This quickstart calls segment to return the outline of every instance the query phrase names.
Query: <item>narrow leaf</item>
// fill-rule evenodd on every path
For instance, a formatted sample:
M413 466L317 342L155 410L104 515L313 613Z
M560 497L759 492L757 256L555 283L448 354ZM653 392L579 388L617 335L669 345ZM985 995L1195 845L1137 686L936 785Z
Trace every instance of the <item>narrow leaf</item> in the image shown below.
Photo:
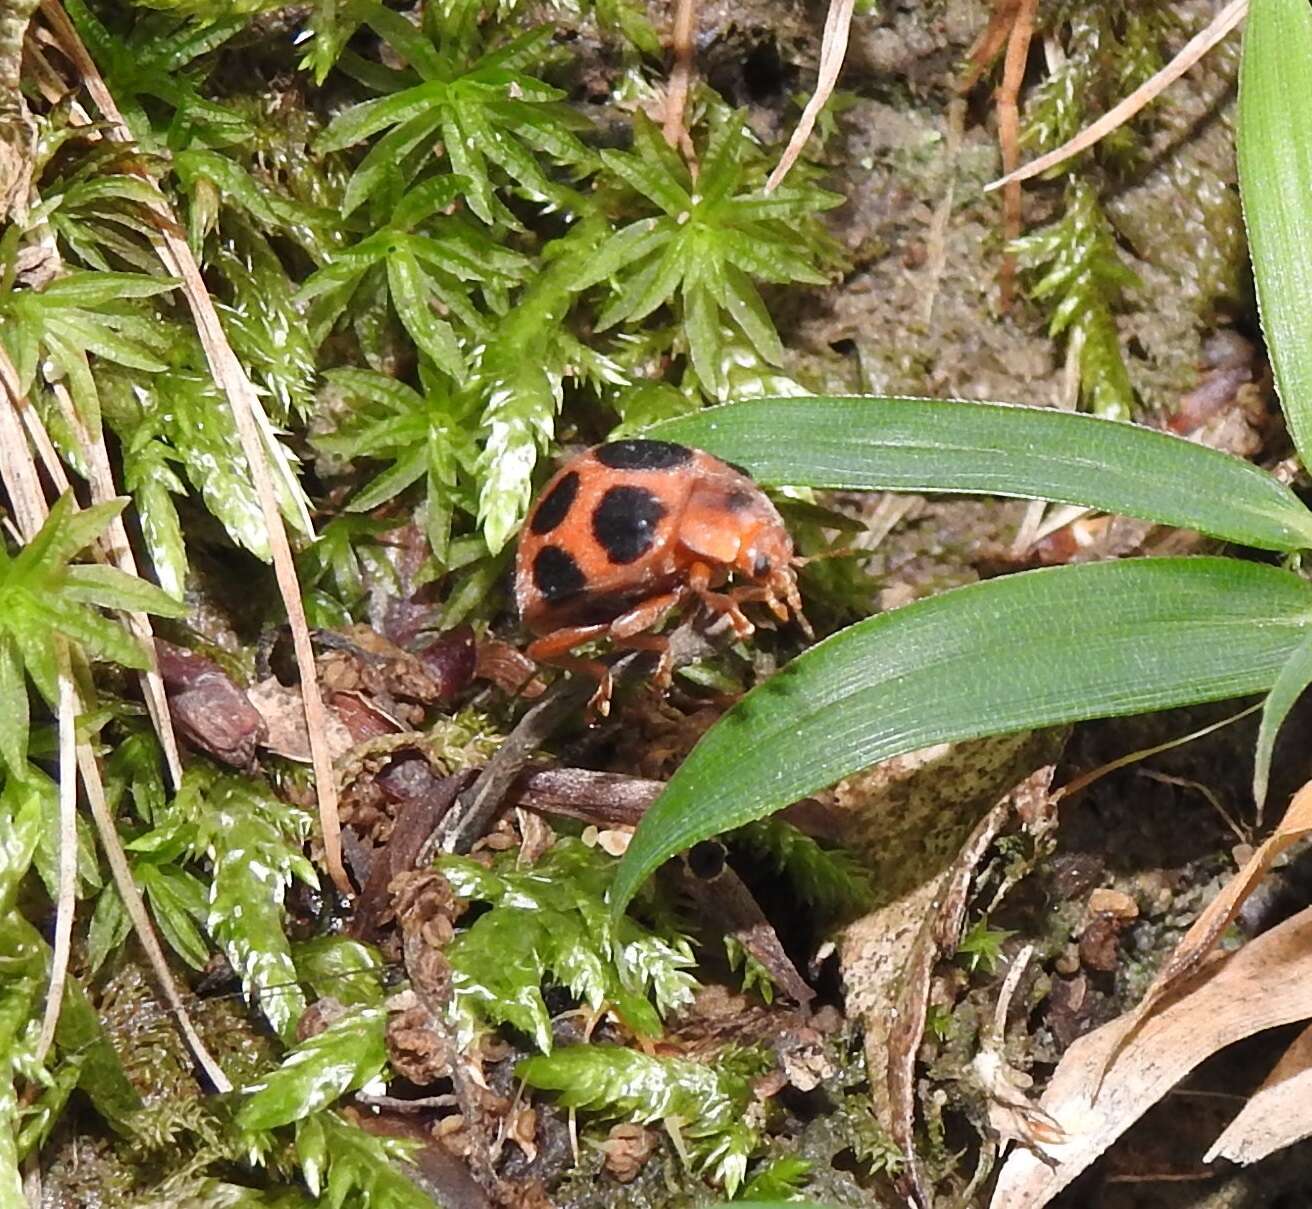
M926 746L1092 718L1149 711L1267 690L1304 640L1312 620L1312 585L1278 568L1217 558L1159 558L1043 569L963 587L868 619L824 640L746 695L703 737L642 820L616 877L611 909L621 911L643 880L670 856L707 837L766 815L878 761Z
M128 1077L121 1062L81 984L77 979L71 979L65 987L65 997L56 1035L57 1044L65 1054L78 1056L81 1067L78 1082L102 1116L122 1132L130 1133L134 1116L143 1106L140 1096Z
M61 593L30 597L25 613L29 619L40 619L48 630L52 629L81 644L90 657L144 671L150 666L148 657L140 642L117 623L93 610L68 600Z
M320 154L345 148L361 141L385 127L405 122L441 103L447 91L447 84L437 81L419 85L394 95L377 98L349 108L337 116L316 140L315 151Z
M420 444L400 458L395 463L360 490L347 506L347 512L367 512L392 498L423 476L427 468L426 448Z
M1312 11L1305 0L1253 0L1247 21L1241 69L1237 138L1239 178L1261 317L1280 398L1296 446L1304 466L1312 465L1312 263L1307 254L1312 244Z
M342 1094L361 1087L380 1073L386 1061L385 1029L387 1013L382 1007L365 1007L347 1013L323 1031L296 1045L282 1066L256 1085L243 1089L251 1095L237 1114L238 1124L247 1129L269 1129L299 1120L329 1105Z
M191 875L172 866L139 863L134 870L134 876L145 893L156 922L173 951L195 970L205 969L210 953L193 920L203 915L205 902L204 887Z
M14 572L25 574L44 563L47 572L59 564L67 561L94 541L121 511L127 502L126 497L120 497L79 510L71 492L66 492L54 505L41 529L14 561Z
M71 306L94 307L126 298L138 298L151 296L170 291L179 283L174 278L158 278L140 274L80 271L69 273L55 279L38 295L46 306L56 305L60 308Z
M774 365L782 364L784 357L783 347L762 299L749 279L732 265L725 265L715 279L718 300L750 340L756 351L764 360Z
M155 474L136 483L133 488L143 539L161 589L180 603L184 596L188 565L187 554L176 506L173 500L169 482L163 475L173 475L156 461L154 468Z
M686 281L683 289L684 311L684 329L693 366L706 391L713 396L722 398L721 331L716 305L705 285L690 286Z
M461 194L468 184L464 179L455 175L445 175L431 178L413 188L397 203L392 216L393 225L406 230L436 212L444 209Z
M1191 529L1253 547L1291 551L1312 545L1312 515L1289 489L1249 462L1183 439L1133 425L1070 412L1008 404L888 397L814 397L746 400L664 422L649 429L651 435L690 444L747 467L762 483L842 489L981 493L1079 504Z
M346 1006L381 1006L385 997L382 985L382 963L379 953L369 945L339 935L318 937L294 944L292 948L294 963L299 979L307 983L319 996L330 995Z
M26 684L21 661L12 639L7 636L0 636L0 754L12 777L21 778L26 767L29 720L29 709Z
M88 977L95 974L111 954L117 951L131 930L131 922L116 887L112 883L102 890L96 901L89 926L86 953L86 965Z
M1296 649L1280 672L1264 703L1255 754L1253 793L1259 816L1266 799L1272 755L1277 734L1295 703L1312 682L1312 640Z
M393 12L374 0L366 0L360 6L360 10L367 24L418 72L426 78L432 78L441 74L444 68L443 60L435 48L412 23L399 13Z
M390 176L400 174L401 168L419 145L432 136L442 119L442 107L436 106L422 112L389 132L376 142L349 180L342 202L343 215L349 215L378 190ZM397 214L395 218L398 226L409 225ZM461 181L460 177L447 177L438 179Z
M610 237L596 254L581 260L577 278L570 283L573 290L580 291L606 279L623 268L633 266L674 236L668 221L657 216L633 222Z
M434 314L428 300L432 292L421 268L411 252L399 251L388 257L387 266L389 291L398 316L417 345L445 372L458 379L464 374L464 360L451 325Z
M269 227L276 227L278 219L265 193L253 178L236 161L212 151L192 148L176 154L173 161L175 170L184 186L192 190L201 179L207 180L219 189L226 203L243 207L260 223Z
M139 577L108 566L86 564L69 567L64 577L61 594L69 599L121 610L147 612L166 617L178 618L186 615L186 606L158 587Z
M347 395L387 406L400 413L422 408L423 398L417 391L394 378L371 370L352 368L340 368L327 371L324 376L327 380L340 387Z
M415 1143L408 1140L375 1136L347 1123L342 1117L331 1113L320 1113L298 1121L296 1132L296 1155L303 1176L318 1204L334 1209L367 1205L374 1209L432 1209L434 1199L404 1175L397 1162L411 1157Z
M599 155L607 168L631 187L638 195L655 203L670 216L677 217L691 213L693 205L692 197L677 178L662 171L660 165L643 160L637 155L604 149Z

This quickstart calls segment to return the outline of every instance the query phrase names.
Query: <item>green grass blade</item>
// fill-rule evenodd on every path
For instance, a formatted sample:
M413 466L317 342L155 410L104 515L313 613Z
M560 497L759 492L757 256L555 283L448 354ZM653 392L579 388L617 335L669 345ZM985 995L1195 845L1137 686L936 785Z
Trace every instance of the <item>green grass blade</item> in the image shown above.
M1009 404L889 397L809 397L749 400L713 408L657 424L645 434L697 446L745 467L762 483L842 489L978 493L1079 504L1199 531L1244 545L1286 551L1312 546L1312 516L1292 492L1264 471L1243 460L1162 432L1088 415Z
M1292 707L1312 683L1312 640L1297 648L1279 674L1264 703L1255 754L1253 785L1253 796L1260 816L1267 794L1272 757L1276 738Z
M644 879L670 856L704 839L768 814L875 762L925 746L1103 716L1129 714L1267 690L1312 628L1312 585L1278 568L1218 558L1160 558L1044 569L970 585L870 618L826 639L747 694L702 738L642 820L615 879L611 905L620 912Z
M1260 313L1279 394L1292 437L1304 466L1312 466L1312 261L1307 253L1312 244L1312 12L1306 0L1252 0L1246 26L1240 77L1237 136L1239 177Z

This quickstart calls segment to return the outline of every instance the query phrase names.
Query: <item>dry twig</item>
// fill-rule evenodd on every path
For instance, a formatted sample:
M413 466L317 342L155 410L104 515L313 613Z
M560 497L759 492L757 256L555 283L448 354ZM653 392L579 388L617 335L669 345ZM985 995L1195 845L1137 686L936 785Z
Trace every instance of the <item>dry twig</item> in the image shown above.
M1037 0L1021 0L1008 38L1002 83L997 92L999 139L1004 171L1009 173L1019 162L1020 146L1019 96L1033 33ZM1008 246L1020 236L1022 227L1022 196L1019 180L1007 185L1003 195L1003 236ZM1001 309L1008 310L1014 298L1016 267L1015 254L1008 249L1003 255L1000 270Z
M416 864L422 867L438 852L467 852L482 835L503 804L511 785L517 780L535 751L567 718L583 707L595 687L584 675L559 678L524 715L475 780L440 821L418 856ZM617 680L644 653L633 653L612 665L612 676Z
M969 66L956 86L959 93L968 93L976 84L1006 44L1017 14L1021 0L994 0L989 22L965 55Z
M796 162L810 137L817 119L833 92L846 54L855 0L830 0L823 35L817 84L779 161L767 180L764 191L768 194L778 187Z
M816 993L807 983L786 953L778 935L749 889L733 869L725 864L709 878L698 876L686 860L677 869L679 886L717 926L765 969L776 986L802 1007L809 1006Z
M50 1049L60 1012L71 952L72 923L75 911L76 845L76 779L72 772L73 741L78 702L69 667L67 645L57 638L59 753L60 757L58 894L56 904L55 937L45 1009L37 1046L38 1062ZM0 474L23 539L29 542L41 527L47 512L37 473L16 414L16 406L0 406ZM11 402L16 397L18 379L7 354L0 345L0 379Z
M1087 149L1131 119L1192 67L1242 21L1248 11L1248 0L1234 0L1219 11L1207 27L1187 43L1168 64L1099 119L1092 123L1063 145L1022 167L1006 170L1006 175L986 185L986 191L1010 186L1046 172Z
M693 74L694 44L693 38L696 13L696 0L677 0L673 24L672 40L673 61L666 92L663 134L670 146L682 149L691 163L693 156L691 142L685 123L685 112Z
M77 716L77 693L68 664L68 647L61 637L54 640L58 651L59 785L59 890L55 904L55 942L50 963L50 984L46 991L46 1006L37 1043L37 1062L50 1052L68 977L68 964L72 951L73 914L77 909L76 889L77 867L77 779L73 771L73 729ZM0 407L0 476L24 541L31 541L46 518L46 502L41 493L41 482L16 416L16 407ZM4 348L0 346L0 380L9 399L17 398L18 377Z
M201 1039L186 1009L185 1003L169 970L167 961L136 885L107 802L96 758L88 743L79 743L77 749L78 763L95 823L115 882L133 927L187 1044L216 1091L222 1093L232 1091L232 1085Z

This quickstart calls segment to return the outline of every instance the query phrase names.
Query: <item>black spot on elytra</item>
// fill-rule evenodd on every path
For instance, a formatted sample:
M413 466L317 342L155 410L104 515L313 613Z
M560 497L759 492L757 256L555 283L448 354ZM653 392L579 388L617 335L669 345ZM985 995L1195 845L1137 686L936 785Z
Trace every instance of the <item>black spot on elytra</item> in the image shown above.
M592 533L613 564L626 564L634 562L651 549L655 541L657 527L667 510L652 493L641 487L625 485L610 488L603 496L592 517Z
M663 470L682 465L690 461L693 455L689 448L671 442L643 439L631 439L613 442L597 447L596 458L604 465L612 469L635 470Z
M725 498L725 506L732 511L740 511L748 509L753 503L755 498L752 493L742 488L735 488L728 492Z
M571 555L557 546L547 545L540 550L534 559L532 571L534 584L548 603L554 604L577 594L583 590L586 581L584 575Z
M565 519L577 495L580 479L578 472L572 471L565 475L540 502L530 521L530 531L538 536L551 532Z

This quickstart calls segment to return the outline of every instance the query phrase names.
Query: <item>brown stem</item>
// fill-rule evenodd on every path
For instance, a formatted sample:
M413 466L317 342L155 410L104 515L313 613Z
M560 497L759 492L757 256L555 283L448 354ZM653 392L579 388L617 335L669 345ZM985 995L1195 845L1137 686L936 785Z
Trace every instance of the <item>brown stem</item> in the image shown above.
M693 40L696 0L677 0L672 33L672 47L674 59L667 87L663 132L667 143L676 148L685 147L689 140L684 121L687 99L692 79L694 51Z
M337 786L327 739L327 719L291 549L278 505L260 427L263 412L253 386L227 339L192 251L162 192L153 208L162 221L152 241L167 270L182 278L182 288L213 377L227 396L264 517L278 587L288 618L301 684L327 868L338 890L349 897L354 891L342 862ZM124 144L132 141L124 119L89 53L57 0L42 0L43 14L109 124L108 136Z
M1037 0L1022 0L1009 36L1004 64L1003 80L997 95L999 137L1004 173L1009 174L1018 166L1020 155L1019 97L1033 32ZM1022 224L1022 199L1020 181L1012 181L1003 190L1003 235L1008 245L1020 236ZM1016 265L1014 253L1008 249L1003 255L1000 273L1001 305L1004 311L1010 308L1014 296Z

